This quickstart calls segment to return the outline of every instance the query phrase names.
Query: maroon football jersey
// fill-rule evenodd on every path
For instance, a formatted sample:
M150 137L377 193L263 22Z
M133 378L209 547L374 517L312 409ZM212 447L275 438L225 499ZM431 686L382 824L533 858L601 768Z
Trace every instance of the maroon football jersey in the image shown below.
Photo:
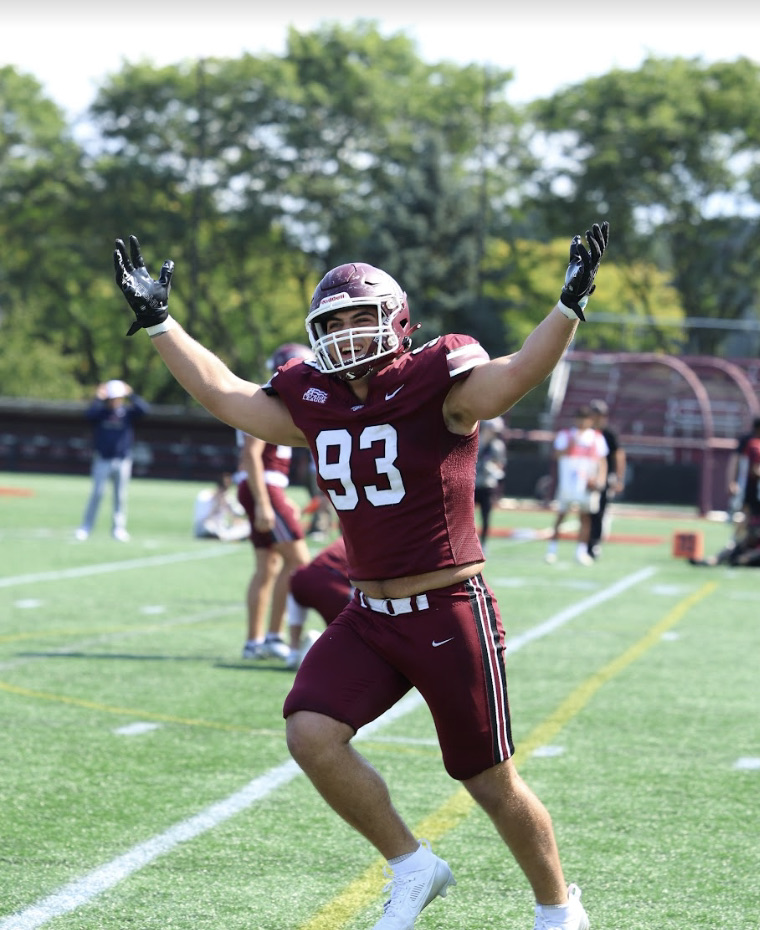
M262 452L262 463L265 473L265 479L268 484L275 483L280 487L287 486L292 456L292 447L267 443ZM276 476L283 476L279 480Z
M470 336L447 334L401 356L371 377L367 400L361 403L344 380L324 374L308 363L293 360L275 374L266 389L280 396L310 445L317 468L317 482L337 511L345 541L351 578L358 580L391 579L477 561L483 558L474 520L474 483L477 452L477 430L467 437L450 433L443 420L442 405L451 386L489 358L484 349Z
M292 448L288 446L266 443L261 454L262 467L265 474L265 482L281 487L287 487L289 483L289 477L292 455ZM242 430L236 430L236 440L238 448L242 449L246 435Z

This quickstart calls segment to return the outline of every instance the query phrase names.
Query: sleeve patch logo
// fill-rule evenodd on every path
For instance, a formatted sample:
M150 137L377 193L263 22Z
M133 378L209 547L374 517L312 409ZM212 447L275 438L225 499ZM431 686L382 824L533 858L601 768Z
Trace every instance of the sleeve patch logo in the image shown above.
M328 393L317 388L312 387L307 390L303 396L303 400L323 404L328 400Z

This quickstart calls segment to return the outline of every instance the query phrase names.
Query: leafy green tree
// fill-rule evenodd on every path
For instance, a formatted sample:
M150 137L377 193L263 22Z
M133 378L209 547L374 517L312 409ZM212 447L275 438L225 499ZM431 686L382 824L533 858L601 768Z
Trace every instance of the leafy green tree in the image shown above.
M72 248L69 226L71 202L82 188L81 152L71 137L61 110L43 96L40 83L9 66L0 69L0 284L0 393L9 396L73 397L79 393L76 374L78 360L72 350L66 319L61 321L59 309L67 294L87 285L78 257Z
M757 184L760 168L760 114L755 104L760 92L760 66L746 60L706 65L699 60L648 58L638 71L617 70L570 88L531 106L531 115L541 133L541 146L550 154L535 175L534 208L556 228L590 212L610 217L613 233L611 257L629 268L642 261L652 263L670 275L687 316L738 318L756 306L760 247L756 234ZM720 348L715 332L704 331L692 338L692 348L710 352ZM654 320L644 289L639 287L640 312Z
M477 306L479 267L488 220L484 178L501 199L510 185L507 170L496 170L495 154L505 155L516 118L498 96L509 74L423 64L407 36L382 37L373 23L360 23L351 29L332 24L304 36L291 29L286 56L203 61L159 69L144 65L128 66L101 90L92 113L105 144L95 167L104 193L102 228L135 229L138 222L142 243L170 243L177 269L174 280L188 327L210 341L232 363L256 370L282 337L303 339L303 315L316 280L329 266L353 259L373 260L393 273L406 253L402 282L412 291L407 274L416 264L425 278L421 310L453 319ZM151 204L142 219L130 217L134 205ZM167 378L159 390L175 391Z

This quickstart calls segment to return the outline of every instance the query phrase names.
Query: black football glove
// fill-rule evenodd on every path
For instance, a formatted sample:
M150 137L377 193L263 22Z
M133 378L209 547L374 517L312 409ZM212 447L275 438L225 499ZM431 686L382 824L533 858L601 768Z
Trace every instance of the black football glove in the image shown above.
M121 239L115 240L114 263L116 283L122 291L136 318L127 333L129 337L142 328L153 326L165 321L168 315L168 301L175 262L169 260L164 261L158 281L154 281L147 272L138 241L135 236L129 236L131 259L128 255L126 247Z
M595 289L594 280L609 239L609 223L605 221L600 225L595 223L591 229L586 231L586 237L589 247L588 251L581 242L581 236L577 235L573 238L570 248L570 260L565 278L565 283L561 293L560 300L563 305L573 310L581 321L585 321L584 310L589 297Z

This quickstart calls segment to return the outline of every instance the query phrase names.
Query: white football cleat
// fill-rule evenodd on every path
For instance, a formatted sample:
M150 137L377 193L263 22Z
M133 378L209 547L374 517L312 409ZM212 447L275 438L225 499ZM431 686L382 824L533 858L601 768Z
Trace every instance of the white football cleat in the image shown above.
M416 919L424 908L437 896L446 897L449 888L457 883L446 861L433 854L427 841L422 840L418 851L415 856L422 852L420 868L400 875L393 874L391 881L383 888L384 892L390 891L390 898L384 903L384 915L375 925L373 930L412 930Z

